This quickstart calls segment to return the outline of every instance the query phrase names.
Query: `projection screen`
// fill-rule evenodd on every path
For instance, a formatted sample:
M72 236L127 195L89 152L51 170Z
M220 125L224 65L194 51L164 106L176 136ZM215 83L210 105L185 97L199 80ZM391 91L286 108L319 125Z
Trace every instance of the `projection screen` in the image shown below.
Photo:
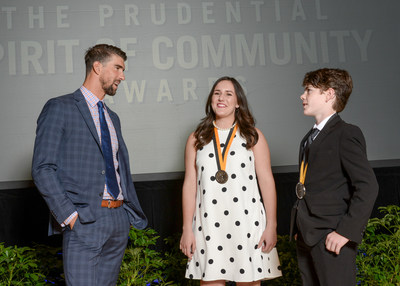
M296 166L299 141L313 124L313 118L304 117L299 97L303 90L301 83L305 72L324 67L346 68L354 79L354 89L346 109L341 115L344 120L360 126L367 140L369 161L400 162L400 135L398 131L400 99L397 86L399 79L400 24L397 20L400 2L395 0L383 1L310 0L192 1L119 0L109 1L94 1L7 0L0 3L0 147L0 182L31 180L30 169L37 117L46 101L50 98L75 91L83 84L85 68L83 57L87 48L98 43L110 43L121 47L127 54L125 80L114 97L107 97L106 104L120 116L124 137L130 152L132 172L137 175L153 175L184 171L184 148L187 138L204 115L205 102L213 81L221 76L228 75L237 78L246 90L251 109L257 121L257 126L268 139L273 168Z

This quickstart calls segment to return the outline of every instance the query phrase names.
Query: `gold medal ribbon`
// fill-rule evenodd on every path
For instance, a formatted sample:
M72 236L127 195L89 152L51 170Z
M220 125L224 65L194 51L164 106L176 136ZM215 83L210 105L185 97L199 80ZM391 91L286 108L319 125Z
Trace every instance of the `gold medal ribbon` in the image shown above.
M304 159L301 164L300 171L300 175L299 182L304 185L305 181L306 174L308 165L308 163L304 163Z
M228 136L227 141L225 144L224 152L222 154L221 149L220 142L217 128L214 127L214 132L216 144L215 148L218 154L218 159L217 163L219 168L217 169L225 171L226 167L228 151L231 145L237 129L237 125L235 125L235 126Z

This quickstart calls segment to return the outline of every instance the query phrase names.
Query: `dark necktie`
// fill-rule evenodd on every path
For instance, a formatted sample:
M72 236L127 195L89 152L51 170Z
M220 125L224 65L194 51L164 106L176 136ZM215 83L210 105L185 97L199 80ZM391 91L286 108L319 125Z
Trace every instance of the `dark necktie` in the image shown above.
M305 143L304 144L303 152L302 157L304 162L306 162L308 161L308 157L309 147L312 143L318 134L320 129L314 128L313 129L307 138Z
M315 128L314 127L307 139L307 146L310 146L311 144L314 140L318 134L319 133L319 129Z
M96 104L98 105L100 125L101 129L101 145L105 162L106 168L106 182L108 191L113 198L117 199L119 192L119 188L116 176L116 173L113 160L113 155L110 134L106 120L104 112L103 102L100 101Z

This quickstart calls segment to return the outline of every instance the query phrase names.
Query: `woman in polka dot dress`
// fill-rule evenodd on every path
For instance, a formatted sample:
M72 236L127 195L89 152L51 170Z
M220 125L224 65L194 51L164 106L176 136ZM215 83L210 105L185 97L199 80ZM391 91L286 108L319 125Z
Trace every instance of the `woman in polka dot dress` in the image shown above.
M186 278L201 280L201 285L225 285L225 281L234 281L239 285L260 285L260 280L271 279L281 276L279 261L275 245L277 240L276 225L276 198L275 185L270 165L270 156L267 142L261 131L254 127L254 120L249 110L243 89L234 78L224 77L217 80L209 95L206 106L206 115L188 139L185 152L185 177L183 187L183 231L180 243L181 250L188 258Z

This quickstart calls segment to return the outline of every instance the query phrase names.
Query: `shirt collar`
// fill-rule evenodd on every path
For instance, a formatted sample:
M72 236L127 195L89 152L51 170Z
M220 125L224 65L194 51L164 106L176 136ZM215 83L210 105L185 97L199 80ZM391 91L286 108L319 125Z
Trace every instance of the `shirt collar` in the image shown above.
M327 117L317 125L318 124L314 124L314 127L312 128L316 128L321 131L329 120L334 114L337 114L335 113L337 112L331 114L331 115Z
M81 85L80 89L83 95L88 103L91 107L95 107L100 100L89 90L86 87L82 86Z

